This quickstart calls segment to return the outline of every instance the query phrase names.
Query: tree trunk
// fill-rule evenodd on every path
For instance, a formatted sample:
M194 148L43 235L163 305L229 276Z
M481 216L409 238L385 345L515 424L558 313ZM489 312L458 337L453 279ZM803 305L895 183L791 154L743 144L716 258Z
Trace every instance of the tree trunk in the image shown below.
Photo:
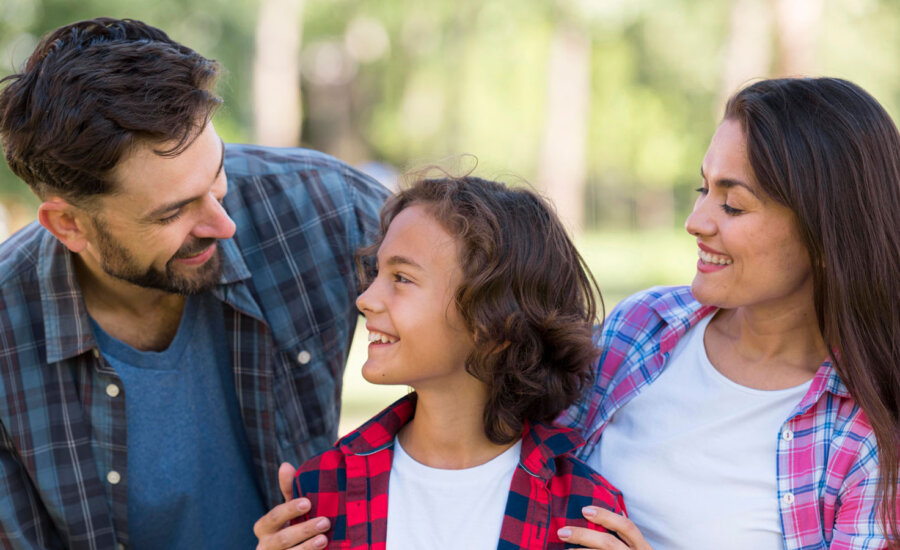
M555 31L551 41L547 73L547 98L546 117L541 154L538 169L538 182L555 205L559 217L574 235L583 231L584 200L586 169L586 150L590 92L590 42L585 33L562 22Z
M768 0L734 0L732 4L729 39L725 47L724 63L722 73L723 77L719 100L715 113L717 118L721 117L725 103L730 96L753 79L768 77L770 73L771 59L771 12Z
M779 76L808 76L816 73L816 41L823 11L823 0L775 0L774 11L777 33L777 52L775 73Z
M302 119L299 62L301 35L302 0L260 0L260 4L256 32L256 49L253 76L254 126L256 142L263 145L278 146L295 146L299 144Z

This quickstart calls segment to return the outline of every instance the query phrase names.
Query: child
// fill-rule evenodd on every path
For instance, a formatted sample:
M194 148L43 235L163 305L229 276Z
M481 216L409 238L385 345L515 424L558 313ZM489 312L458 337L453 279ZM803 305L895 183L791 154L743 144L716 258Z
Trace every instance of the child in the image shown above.
M582 519L582 506L593 505L624 513L621 493L569 452L583 443L573 432L548 424L580 395L598 353L591 337L596 309L594 281L555 215L536 194L473 177L422 180L389 199L381 213L381 241L359 253L363 258L377 251L377 268L356 305L365 316L370 343L362 374L372 384L407 384L415 390L299 469L294 490L312 500L311 517L323 515L331 519L330 548L425 549L564 548L556 530L566 525L602 529Z

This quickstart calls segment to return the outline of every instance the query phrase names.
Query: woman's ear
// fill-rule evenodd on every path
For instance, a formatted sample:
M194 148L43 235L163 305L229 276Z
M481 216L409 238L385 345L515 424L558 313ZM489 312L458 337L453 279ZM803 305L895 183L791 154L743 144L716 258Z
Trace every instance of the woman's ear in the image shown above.
M38 221L44 227L72 252L78 254L88 245L88 236L86 230L85 214L82 209L59 197L53 197L41 203L38 209Z

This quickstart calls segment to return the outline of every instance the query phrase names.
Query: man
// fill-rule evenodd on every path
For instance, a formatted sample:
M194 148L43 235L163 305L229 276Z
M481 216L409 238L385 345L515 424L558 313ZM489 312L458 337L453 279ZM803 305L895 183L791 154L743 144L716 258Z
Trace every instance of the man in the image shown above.
M308 511L308 501L286 495L294 467L334 442L339 411L341 377L356 319L354 251L374 238L386 189L333 158L305 150L223 145L209 119L221 101L213 92L219 66L141 22L98 18L58 28L39 43L21 73L5 78L0 96L0 138L10 167L41 197L37 221L0 245L0 548L246 548L255 546L254 526L263 548L319 547L329 526L314 520L287 528L285 522Z

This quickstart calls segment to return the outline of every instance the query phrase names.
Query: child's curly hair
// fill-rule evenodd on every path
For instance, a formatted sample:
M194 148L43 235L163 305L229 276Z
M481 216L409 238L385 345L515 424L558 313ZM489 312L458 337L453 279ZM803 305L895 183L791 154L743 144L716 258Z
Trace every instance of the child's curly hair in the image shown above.
M404 209L414 204L424 206L458 242L463 281L456 292L455 303L467 327L474 334L475 350L467 359L467 371L488 386L488 400L483 416L486 436L497 444L509 443L520 437L526 421L549 422L577 399L592 376L592 365L600 354L593 340L593 326L603 315L603 301L593 277L548 202L530 190L509 188L502 184L469 176L460 178L421 179L389 198L382 210L378 242L357 252L357 263L364 286L371 280L370 259L377 252L392 220Z

